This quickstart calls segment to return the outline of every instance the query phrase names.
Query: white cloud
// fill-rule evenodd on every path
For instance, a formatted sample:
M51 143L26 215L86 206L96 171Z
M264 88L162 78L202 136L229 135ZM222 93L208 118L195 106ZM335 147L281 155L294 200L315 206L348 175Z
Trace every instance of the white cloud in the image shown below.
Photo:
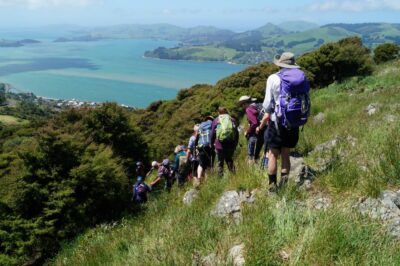
M32 9L46 8L53 7L84 7L89 5L97 1L98 0L0 0L0 6L15 6L27 8Z
M308 6L307 9L310 11L318 12L319 11L348 11L355 12L370 11L385 10L389 10L400 11L400 0L326 0L324 1L319 1L315 3Z

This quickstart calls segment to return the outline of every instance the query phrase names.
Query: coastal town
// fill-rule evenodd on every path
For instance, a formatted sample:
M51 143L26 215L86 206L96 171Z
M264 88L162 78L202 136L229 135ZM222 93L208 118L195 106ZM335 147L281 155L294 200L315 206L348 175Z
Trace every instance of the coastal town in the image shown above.
M57 99L39 96L37 96L31 92L25 92L15 88L9 84L5 83L0 83L0 93L2 100L3 98L1 105L6 106L13 106L15 103L15 101L27 101L46 106L54 111L59 111L67 109L93 108L95 108L103 105L104 103L100 102L88 101L84 101L76 99ZM135 109L137 108L122 104L118 104L122 107L129 109Z

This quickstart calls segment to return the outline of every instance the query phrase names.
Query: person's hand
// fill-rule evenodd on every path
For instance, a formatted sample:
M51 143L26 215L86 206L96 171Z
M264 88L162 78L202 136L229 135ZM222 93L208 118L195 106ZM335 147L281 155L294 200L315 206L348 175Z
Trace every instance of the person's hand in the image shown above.
M256 129L256 134L259 134L260 130L260 129L259 125Z

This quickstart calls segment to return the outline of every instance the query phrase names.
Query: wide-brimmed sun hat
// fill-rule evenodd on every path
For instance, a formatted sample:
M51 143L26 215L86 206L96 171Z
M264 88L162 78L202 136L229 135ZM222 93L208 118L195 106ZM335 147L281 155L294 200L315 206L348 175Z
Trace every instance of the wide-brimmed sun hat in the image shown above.
M276 55L273 60L274 64L280 67L285 68L301 68L295 62L295 56L293 53L289 52L285 52L280 55Z
M158 166L158 162L157 161L153 161L151 165L153 169L154 168Z
M245 95L240 97L238 102L241 103L248 102L252 99L250 98L252 97Z

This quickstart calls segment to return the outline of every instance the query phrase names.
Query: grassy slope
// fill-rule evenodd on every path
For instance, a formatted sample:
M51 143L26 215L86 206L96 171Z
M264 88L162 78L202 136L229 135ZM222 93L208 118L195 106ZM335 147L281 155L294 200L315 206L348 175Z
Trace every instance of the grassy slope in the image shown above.
M170 195L162 194L151 199L142 215L135 217L128 217L115 226L106 225L90 230L72 243L67 245L54 261L54 265L190 265L194 252L204 256L214 252L226 259L227 250L236 243L245 243L247 265L278 265L282 264L303 265L400 265L400 251L393 240L379 223L360 216L351 207L358 196L373 195L383 188L400 185L398 179L388 170L400 161L400 154L393 143L400 143L399 122L389 123L384 118L388 113L399 117L400 62L387 65L370 77L361 80L353 79L313 93L313 114L323 111L327 117L325 123L317 126L310 122L305 128L297 151L305 153L320 143L338 136L351 136L358 139L356 146L349 149L348 160L341 158L328 170L318 176L311 193L297 191L292 183L275 198L261 196L254 205L245 207L243 223L238 226L228 225L219 219L210 216L210 212L218 198L223 192L232 189L242 189L265 188L265 174L257 169L250 169L241 162L236 175L228 175L223 179L218 179L213 174L201 189L200 196L191 207L182 205L183 190L174 190ZM299 207L298 201L308 203L318 192L332 197L333 205L328 211L319 211L306 207ZM371 103L381 104L376 115L368 116L363 110ZM290 254L290 261L284 262L278 255L282 249ZM389 164L377 159L390 154L395 156ZM310 156L305 159L313 166L315 157ZM237 162L244 161L243 147ZM367 166L367 171L361 171L359 166ZM349 148L345 142L340 148Z
M7 125L25 125L29 122L27 120L21 119L13 116L5 115L0 115L0 122L3 123Z

